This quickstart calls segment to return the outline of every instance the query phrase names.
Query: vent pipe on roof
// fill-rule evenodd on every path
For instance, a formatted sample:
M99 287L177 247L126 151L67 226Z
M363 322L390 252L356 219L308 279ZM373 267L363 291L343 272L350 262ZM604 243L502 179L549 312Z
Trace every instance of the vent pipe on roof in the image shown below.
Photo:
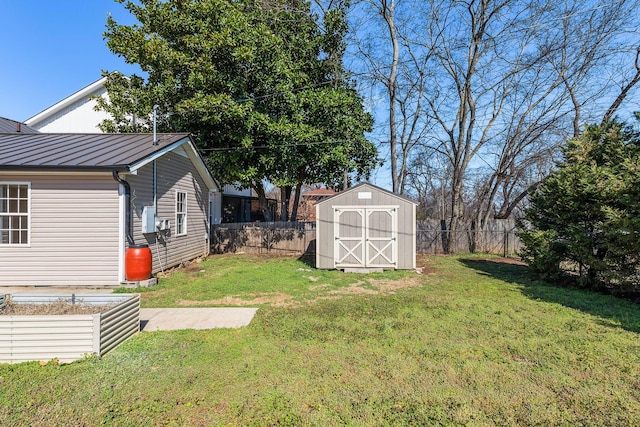
M20 133L21 131L21 124L20 122L16 122L16 132Z
M157 110L159 107L157 104L153 106L153 145L157 145L157 135L156 131L157 125Z

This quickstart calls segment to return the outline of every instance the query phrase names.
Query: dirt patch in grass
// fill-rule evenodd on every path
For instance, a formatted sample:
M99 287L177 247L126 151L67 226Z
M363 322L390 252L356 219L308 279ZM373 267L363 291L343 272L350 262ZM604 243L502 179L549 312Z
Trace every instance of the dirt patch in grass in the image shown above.
M88 314L96 314L109 309L112 305L107 306L103 305L98 306L92 305L87 305L80 303L72 304L66 301L60 301L48 304L18 304L8 301L0 310L0 315L65 315Z
M433 274L437 273L437 269L433 267L430 261L430 257L426 255L417 255L416 260L416 270L422 274Z
M269 304L276 307L288 307L299 306L303 304L311 304L317 301L329 299L336 299L344 296L353 295L385 295L392 294L401 289L420 286L420 279L418 275L411 277L407 277L399 280L371 279L367 281L359 281L344 288L329 290L333 285L327 284L323 284L310 287L311 291L326 291L326 293L304 301L296 300L290 295L282 293L255 293L246 295L251 298L241 298L237 296L230 296L217 299L199 301L189 300L182 300L177 303L185 307L218 305L235 306L247 306L263 304Z
M229 296L217 299L199 301L191 300L182 300L178 301L178 305L187 307L200 306L220 305L237 306L248 306L260 304L269 304L282 307L291 305L292 296L282 293L275 293L255 294L248 294L248 296L254 297L249 299L235 296Z
M176 272L193 273L197 273L203 271L201 264L204 259L202 258L198 258L189 261L185 261L174 267L164 270L164 272L156 274L160 278L165 278L170 276Z
M409 277L399 280L386 280L382 279L378 280L368 280L369 287L366 282L360 281L350 285L349 287L330 291L329 293L335 295L356 295L360 294L377 295L386 295L395 293L397 290L421 285L418 275L414 277Z
M322 295L306 302L310 304L322 300L333 300L352 295L386 295L395 294L398 290L421 285L420 279L418 275L414 277L409 277L399 280L370 280L367 282L359 281L345 288L328 291L327 295Z

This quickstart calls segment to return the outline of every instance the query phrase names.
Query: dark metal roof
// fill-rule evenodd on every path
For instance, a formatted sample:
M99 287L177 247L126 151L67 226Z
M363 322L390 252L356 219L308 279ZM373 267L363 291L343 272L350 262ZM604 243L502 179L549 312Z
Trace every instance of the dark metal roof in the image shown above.
M126 170L129 165L142 160L160 150L189 136L185 133L167 134L157 134L158 145L153 145L153 134L50 134L38 133L32 134L0 133L0 170L20 170L29 169L52 170L79 170L101 169Z
M23 123L13 120L1 117L0 118L0 133L20 133L29 134L38 133L38 131L30 127Z

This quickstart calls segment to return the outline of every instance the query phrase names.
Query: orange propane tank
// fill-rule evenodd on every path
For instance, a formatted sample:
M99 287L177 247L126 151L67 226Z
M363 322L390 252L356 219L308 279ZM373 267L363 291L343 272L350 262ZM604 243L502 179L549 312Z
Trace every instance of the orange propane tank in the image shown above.
M130 245L125 254L125 273L127 281L135 281L146 280L151 277L152 267L152 254L148 245L144 244L133 244L135 245Z

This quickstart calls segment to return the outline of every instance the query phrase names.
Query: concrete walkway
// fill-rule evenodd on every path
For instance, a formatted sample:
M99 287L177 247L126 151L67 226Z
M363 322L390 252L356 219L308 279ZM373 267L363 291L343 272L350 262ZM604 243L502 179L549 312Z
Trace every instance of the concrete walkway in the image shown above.
M147 331L189 329L236 328L246 326L250 323L258 309L256 308L143 308L140 310L141 330Z
M146 331L153 331L189 329L236 328L246 326L250 323L258 309L257 308L218 307L214 308L140 308L140 329ZM111 294L113 289L109 288L81 288L39 287L0 287L0 295L9 294L53 294L66 295Z

